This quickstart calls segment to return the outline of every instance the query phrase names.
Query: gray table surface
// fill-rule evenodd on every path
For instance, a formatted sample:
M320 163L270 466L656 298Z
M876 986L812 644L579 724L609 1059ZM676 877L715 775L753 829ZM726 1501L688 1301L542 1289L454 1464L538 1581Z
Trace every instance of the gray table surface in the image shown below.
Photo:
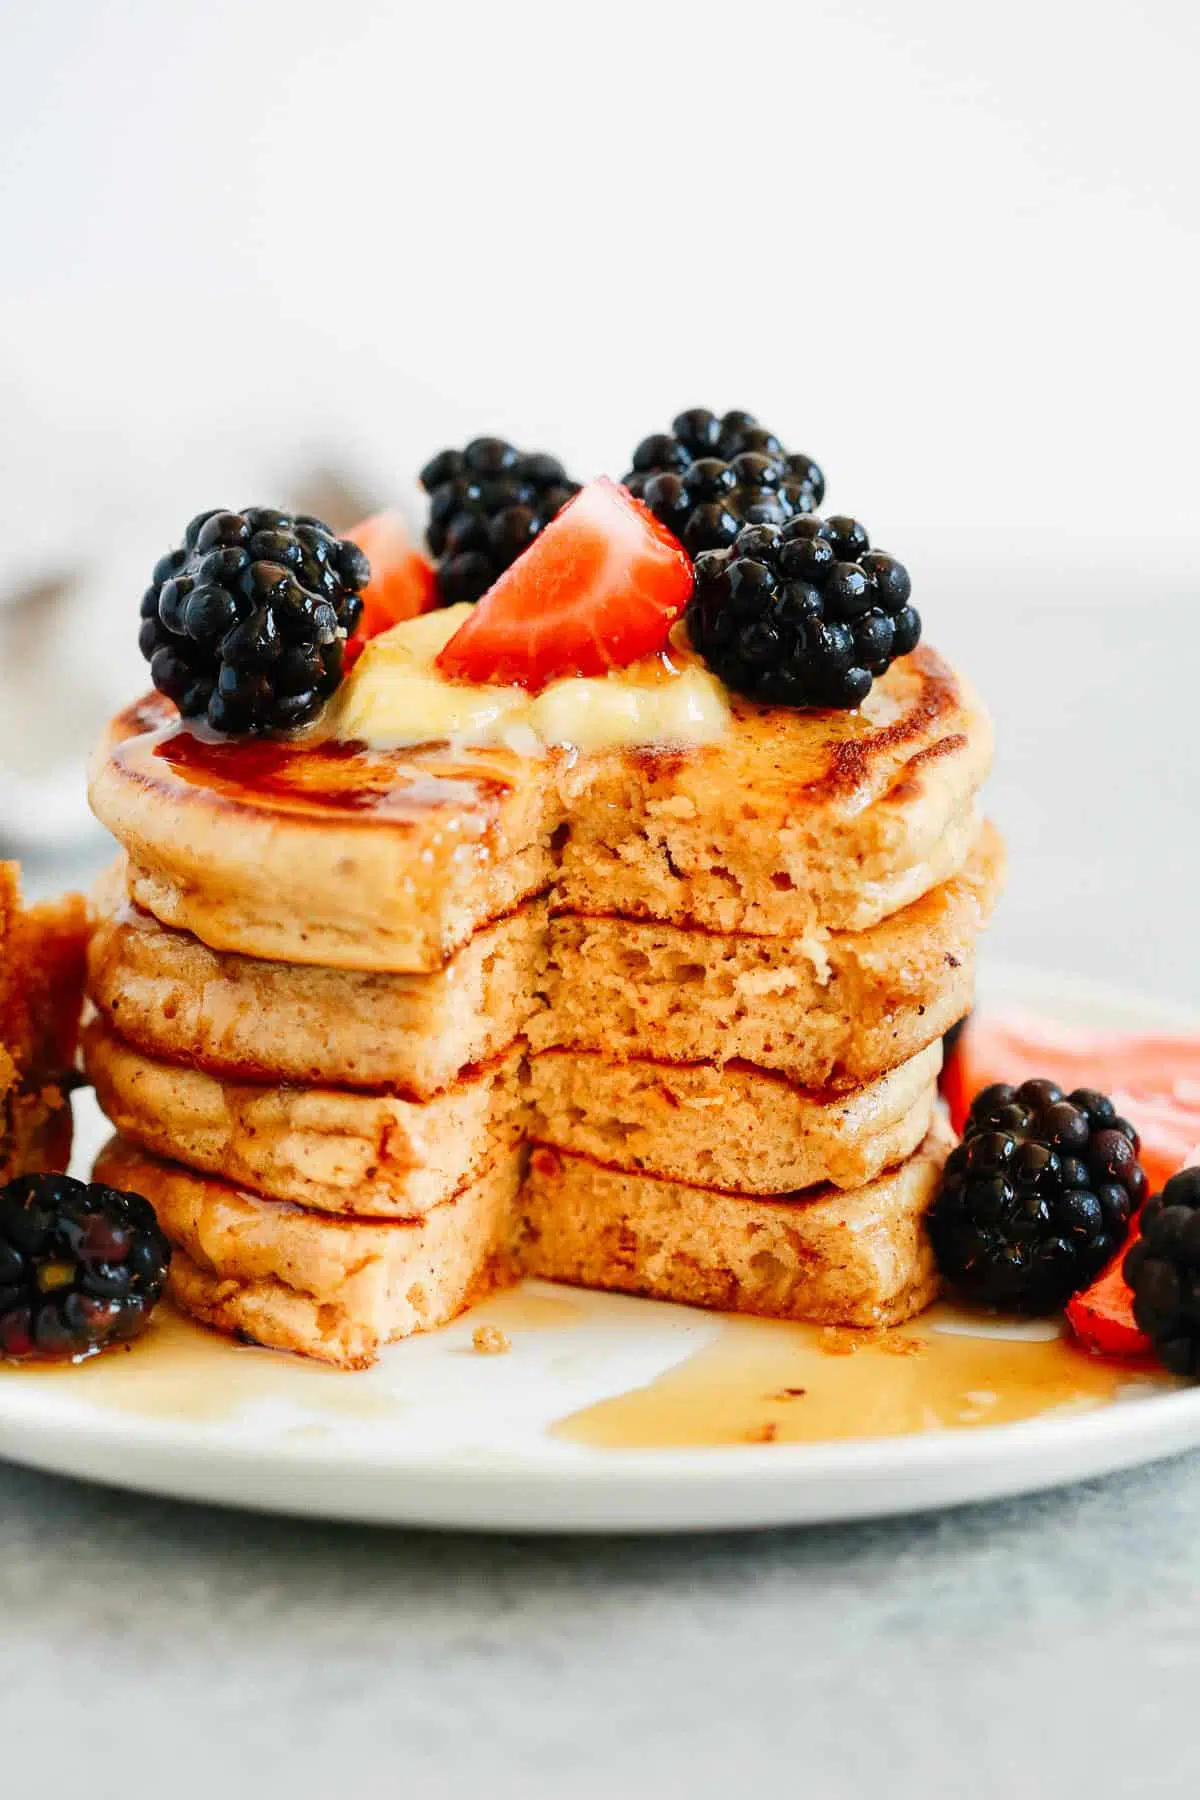
M530 1542L328 1527L189 1508L0 1468L0 1717L6 1728L7 1772L101 1800L133 1793L317 1796L701 1796L782 1789L835 1800L843 1796L1171 1796L1194 1791L1191 1725L1200 1656L1200 1456L1054 1494L915 1520L734 1538ZM956 615L952 581L936 600L940 643L975 673L996 714L1002 748L991 803L1011 843L1011 887L991 938L991 952L1131 985L1200 1006L1200 945L1193 897L1200 891L1194 708L1163 686L1200 648L1191 597L1157 598L1128 622L1108 597L1052 611L1031 581L1007 578ZM100 856L96 845L75 859L28 870L35 892L79 875Z

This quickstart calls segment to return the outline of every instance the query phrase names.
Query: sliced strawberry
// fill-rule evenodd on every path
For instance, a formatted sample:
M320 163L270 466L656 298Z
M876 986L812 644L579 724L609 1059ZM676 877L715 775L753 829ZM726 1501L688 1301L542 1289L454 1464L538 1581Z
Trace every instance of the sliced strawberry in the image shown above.
M1073 1296L1066 1308L1067 1319L1075 1335L1086 1347L1099 1354L1115 1356L1136 1356L1149 1354L1152 1347L1149 1340L1138 1328L1133 1317L1132 1294L1123 1277L1123 1263L1136 1231L1136 1220L1133 1233L1116 1257L1088 1288Z
M1154 1192L1180 1167L1200 1140L1200 1037L1084 1032L1018 1012L972 1018L949 1061L943 1088L956 1130L961 1130L971 1100L983 1088L998 1080L1016 1085L1029 1078L1050 1077L1068 1091L1083 1085L1111 1095L1119 1113L1132 1121L1142 1137L1141 1160Z
M943 1078L943 1090L956 1130L961 1130L972 1100L981 1089L998 1081L1016 1085L1029 1078L1050 1076L1064 1088L1089 1087L1110 1094L1119 1113L1132 1121L1143 1138L1140 1159L1155 1193L1176 1170L1200 1160L1200 1037L1084 1032L1028 1015L1012 1012L971 1018L951 1055ZM1133 1320L1132 1295L1122 1275L1123 1262L1138 1227L1135 1218L1130 1239L1095 1282L1072 1298L1066 1309L1070 1326L1081 1343L1098 1354L1133 1357L1147 1354L1152 1346Z
M363 550L371 566L371 580L362 592L363 614L348 650L361 649L362 644L395 624L433 609L436 604L434 567L413 546L402 517L394 511L383 511L365 519L346 536Z
M446 676L475 683L515 684L535 692L560 677L600 675L663 649L672 623L681 615L692 588L692 564L676 539L642 505L614 483L604 478L585 486L498 579L436 660Z

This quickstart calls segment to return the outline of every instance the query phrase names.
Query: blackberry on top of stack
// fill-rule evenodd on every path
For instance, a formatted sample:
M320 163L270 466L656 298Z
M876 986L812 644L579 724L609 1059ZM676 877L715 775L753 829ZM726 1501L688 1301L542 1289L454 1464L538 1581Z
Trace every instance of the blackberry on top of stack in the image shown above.
M496 436L472 439L463 450L447 449L438 453L421 471L420 483L431 498L426 538L436 562L437 593L442 606L477 601L579 490L556 457L540 452L524 452Z
M778 437L745 411L732 410L719 417L705 408L694 408L677 415L669 433L654 433L640 441L623 484L678 536L691 555L730 547L744 524L782 525L794 516L814 512L823 499L825 484L821 468L808 455L787 453Z

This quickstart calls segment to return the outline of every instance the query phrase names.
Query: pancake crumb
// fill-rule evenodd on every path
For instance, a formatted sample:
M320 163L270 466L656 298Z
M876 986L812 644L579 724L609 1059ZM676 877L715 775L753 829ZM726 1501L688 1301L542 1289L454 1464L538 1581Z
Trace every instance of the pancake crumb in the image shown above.
M494 1325L482 1324L475 1328L472 1339L473 1349L481 1355L494 1355L506 1353L511 1350L511 1341L503 1331Z
M808 1391L805 1387L793 1386L787 1386L767 1397L773 1400L783 1401L806 1396Z
M820 1347L825 1354L836 1355L850 1355L877 1342L882 1334L876 1329L858 1329L851 1327L828 1326L822 1329Z
M767 1421L763 1425L749 1429L745 1435L745 1441L753 1443L771 1443L777 1440L778 1434L778 1425L773 1421Z
M896 1333L890 1333L883 1341L883 1348L891 1354L902 1356L913 1356L922 1354L928 1347L927 1339Z

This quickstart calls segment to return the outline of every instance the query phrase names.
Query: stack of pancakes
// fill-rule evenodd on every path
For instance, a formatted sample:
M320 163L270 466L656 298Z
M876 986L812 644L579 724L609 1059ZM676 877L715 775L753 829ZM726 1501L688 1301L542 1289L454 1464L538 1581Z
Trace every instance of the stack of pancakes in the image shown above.
M883 676L860 712L802 714L738 703L728 735L700 749L625 749L579 757L436 745L385 754L336 743L212 743L155 698L120 716L94 767L93 806L123 846L124 860L99 897L90 957L86 1066L118 1135L100 1158L99 1176L148 1195L176 1249L171 1284L181 1305L216 1326L352 1367L370 1360L384 1341L441 1323L496 1284L523 1273L773 1316L862 1325L900 1321L928 1302L936 1281L922 1225L947 1145L934 1113L941 1036L971 1005L976 939L1000 881L1000 847L976 803L992 750L988 720L965 682L924 647Z

